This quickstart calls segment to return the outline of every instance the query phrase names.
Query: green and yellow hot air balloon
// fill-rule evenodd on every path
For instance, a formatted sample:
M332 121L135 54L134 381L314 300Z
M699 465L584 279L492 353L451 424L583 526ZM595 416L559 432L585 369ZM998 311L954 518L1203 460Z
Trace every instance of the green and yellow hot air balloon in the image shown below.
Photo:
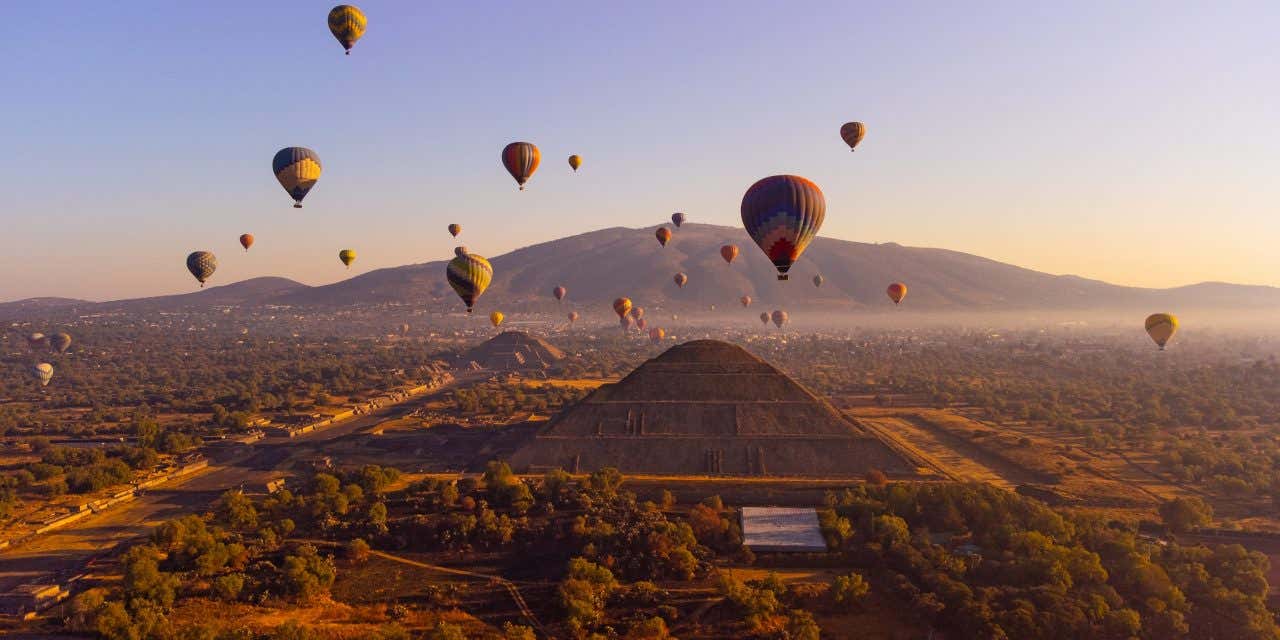
M484 257L466 252L465 248L460 247L455 250L456 255L447 265L447 278L450 285L467 306L467 312L471 313L475 303L489 285L493 276L493 269L489 262Z
M350 51L357 41L364 35L367 25L367 19L360 9L352 5L339 5L330 10L328 17L328 25L331 32L334 36L344 47L346 55L350 55Z
M340 261L349 268L350 264L354 262L356 258L356 252L351 249L344 249L339 252L338 256Z
M1158 346L1160 350L1164 350L1166 345L1176 332L1179 325L1178 319L1173 314L1165 313L1157 313L1149 316L1145 322L1145 328L1150 337Z

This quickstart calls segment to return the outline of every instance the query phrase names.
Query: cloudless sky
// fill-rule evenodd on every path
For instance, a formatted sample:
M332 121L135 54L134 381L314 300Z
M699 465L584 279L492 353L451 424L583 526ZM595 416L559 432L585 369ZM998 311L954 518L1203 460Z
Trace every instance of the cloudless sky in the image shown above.
M694 221L738 226L741 194L756 179L777 173L803 174L823 187L829 204L824 237L955 249L1052 273L1069 273L1132 285L1164 287L1215 280L1280 286L1280 5L1275 2L757 2L440 2L364 0L369 30L348 57L326 28L327 2L14 2L5 6L6 36L0 43L0 145L0 300L49 295L107 299L195 290L183 258L192 250L213 250L221 260L213 285L273 274L320 285L376 268L452 257L449 222L464 224L463 243L488 257L522 246L603 227L656 225L681 209ZM323 158L324 174L299 211L269 171L277 148L308 145ZM498 160L501 147L516 139L539 144L544 164L521 193ZM851 155L837 131L847 119L867 122L868 138ZM341 267L336 252L350 246L360 255L350 272ZM248 255L236 243L243 231L258 236ZM571 152L586 159L576 176L566 165Z

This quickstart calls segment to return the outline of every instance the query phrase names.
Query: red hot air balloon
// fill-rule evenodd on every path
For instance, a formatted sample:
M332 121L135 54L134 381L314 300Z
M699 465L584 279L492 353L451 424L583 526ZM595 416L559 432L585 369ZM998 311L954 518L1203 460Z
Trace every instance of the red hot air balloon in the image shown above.
M725 244L720 249L720 254L726 263L732 263L739 253L739 249L736 245L730 244Z
M788 271L816 235L825 217L825 199L819 187L805 178L792 175L776 175L759 180L745 192L741 205L741 216L744 228L778 270L778 280L786 280Z
M630 299L623 297L615 299L612 306L616 314L621 318L626 318L632 307L632 303Z
M244 247L246 253L253 244L255 239L253 235L247 233L240 235L239 240L240 244Z
M655 236L662 247L665 247L671 238L673 233L665 227L659 227L655 232Z
M514 142L507 145L502 152L502 161L504 166L519 185L520 190L524 190L524 186L537 169L540 162L540 153L536 145L528 142Z
M771 315L771 319L778 328L780 328L789 321L789 317L785 311L779 310L774 310Z
M562 301L567 294L567 290L562 286L558 286L553 289L553 295L558 301Z
M898 282L888 285L886 292L890 299L897 305L904 299L907 293L907 287L904 283Z
M571 325L577 321L580 317L580 313L573 311L568 313L567 317L569 322Z
M741 304L744 308L749 306L752 301L752 297L748 295L743 295L740 299Z
M682 288L686 284L688 280L688 276L682 272L674 274L673 279L679 288Z

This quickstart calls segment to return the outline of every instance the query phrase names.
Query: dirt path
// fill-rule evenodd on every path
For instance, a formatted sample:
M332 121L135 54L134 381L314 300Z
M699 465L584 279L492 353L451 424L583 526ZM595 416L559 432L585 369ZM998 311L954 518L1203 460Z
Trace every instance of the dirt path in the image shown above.
M880 416L872 417L857 415L856 419L881 433L907 443L943 468L946 474L957 480L981 482L1012 490L1019 484L1027 481L1019 470L1009 469L1010 465L1004 463L975 445L940 430L927 428L915 422L892 416Z

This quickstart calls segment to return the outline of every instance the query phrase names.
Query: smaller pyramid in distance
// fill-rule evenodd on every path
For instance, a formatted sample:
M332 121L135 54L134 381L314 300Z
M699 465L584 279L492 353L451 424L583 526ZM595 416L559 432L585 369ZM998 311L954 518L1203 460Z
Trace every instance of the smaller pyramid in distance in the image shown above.
M465 368L477 368L496 371L515 371L544 370L565 357L562 351L543 340L519 331L506 331L459 355L455 366Z
M858 477L875 468L889 473L914 474L919 464L907 458L779 370L736 345L712 340L698 340L679 345L648 361L617 383L604 385L548 423L532 441L514 454L510 463L517 469L532 472L559 467L575 473L611 466L624 472L661 475L714 475Z

